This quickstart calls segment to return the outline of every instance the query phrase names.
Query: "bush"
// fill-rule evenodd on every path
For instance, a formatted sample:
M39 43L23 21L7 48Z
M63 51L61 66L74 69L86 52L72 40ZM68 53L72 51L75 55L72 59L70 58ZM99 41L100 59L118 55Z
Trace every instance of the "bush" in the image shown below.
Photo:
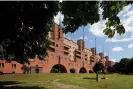
M15 71L13 71L12 74L15 74Z
M89 70L89 73L93 73L93 71L91 70Z
M81 68L80 73L86 73L86 70L82 69Z
M28 66L24 65L21 67L21 68L24 74L28 73L30 69Z
M57 68L52 68L51 73L58 73L59 72Z
M95 73L99 71L103 70L104 67L102 63L96 63L93 68L93 69Z
M0 71L0 75L4 74L2 73L4 72Z
M77 71L73 68L71 69L70 70L71 73L75 73Z

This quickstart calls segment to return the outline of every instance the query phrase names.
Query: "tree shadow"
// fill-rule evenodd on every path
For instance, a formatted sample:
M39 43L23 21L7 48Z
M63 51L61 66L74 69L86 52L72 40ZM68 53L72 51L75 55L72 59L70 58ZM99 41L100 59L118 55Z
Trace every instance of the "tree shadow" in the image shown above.
M47 88L36 86L22 86L19 84L25 83L25 82L11 81L0 81L0 89L45 89Z
M96 80L96 78L93 78L85 77L82 79L85 79Z

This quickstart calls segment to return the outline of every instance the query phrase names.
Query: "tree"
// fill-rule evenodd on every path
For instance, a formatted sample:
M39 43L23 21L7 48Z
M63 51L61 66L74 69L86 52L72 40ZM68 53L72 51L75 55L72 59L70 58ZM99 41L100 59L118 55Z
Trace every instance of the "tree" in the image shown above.
M43 59L43 57L47 55L47 49L49 45L48 37L48 33L50 30L51 26L53 23L53 17L58 13L56 12L61 11L64 15L64 20L63 22L64 26L63 30L65 33L70 32L74 32L81 26L85 26L89 23L92 24L99 21L99 13L98 13L100 5L103 9L103 19L107 19L108 18L104 32L108 37L113 37L113 36L116 31L120 34L126 33L125 32L125 30L123 26L120 22L120 20L118 16L117 18L117 14L121 11L123 7L131 3L132 5L132 2L124 1L108 1L110 2L104 1L94 1L88 2L84 1L80 2L66 2L66 1L61 3L57 2L21 2L18 1L14 2L0 2L0 34L1 32L0 39L1 50L0 55L4 55L4 59L9 60L14 60L19 62L22 63L28 62L28 58L33 58L37 55ZM113 26L114 30L110 28Z
M102 63L96 63L93 68L93 70L95 73L104 69L104 67Z
M116 62L114 66L115 72L119 72L120 71L120 67L119 62Z
M115 70L114 66L108 66L107 69L108 72L115 72Z
M127 67L128 67L128 71L129 73L133 73L133 69L132 71L133 65L133 56L129 61Z
M129 1L100 1L102 2L98 1L94 1L90 2L83 1L81 2L64 2L61 4L62 6L61 10L64 15L64 21L63 23L65 27L64 31L65 33L70 32L75 32L75 30L77 30L79 26L86 26L88 23L91 24L98 22L100 18L99 13L99 7L103 8L103 14L102 12L103 18L104 19L108 19L108 21L106 23L106 27L103 32L104 32L104 34L108 36L110 38L114 36L115 32L119 33L120 35L125 33L125 29L120 21L120 19L117 15L123 8L125 6L133 3L133 2ZM100 6L99 5L100 3Z
M24 74L29 73L30 69L28 66L24 65L20 68L22 69Z
M119 69L121 73L128 73L128 71L129 73L128 66L130 59L128 58L122 58L119 63L120 67L120 69Z
M1 54L4 54L4 58L7 60L14 60L19 62L22 63L28 62L27 58L33 58L37 55L40 56L40 55L44 57L45 56L47 55L47 49L49 44L48 37L48 33L50 30L51 25L54 17L58 11L58 2L22 2L16 1L18 2L0 2L0 31L1 35L0 36L0 44L3 50L2 49Z

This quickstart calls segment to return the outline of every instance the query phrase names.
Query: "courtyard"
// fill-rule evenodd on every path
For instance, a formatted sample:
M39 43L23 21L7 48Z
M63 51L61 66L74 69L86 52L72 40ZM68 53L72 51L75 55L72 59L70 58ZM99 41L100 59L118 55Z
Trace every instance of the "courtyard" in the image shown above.
M4 87L0 89L133 89L133 84L132 86L133 80L133 75L128 75L112 74L108 74L104 75L109 79L102 79L97 82L95 79L95 74L91 74L87 73L83 74L74 74L60 73L62 74L56 73L53 73L49 74L18 74L0 75L0 85L3 85ZM104 76L103 74L99 74L99 77L103 77Z

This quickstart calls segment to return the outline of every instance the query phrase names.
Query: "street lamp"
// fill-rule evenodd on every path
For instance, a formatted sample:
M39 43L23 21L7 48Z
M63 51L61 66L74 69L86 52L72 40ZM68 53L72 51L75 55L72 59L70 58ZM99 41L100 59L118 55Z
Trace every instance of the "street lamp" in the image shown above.
M58 63L59 73L60 71L60 59L61 59L59 55L58 61L59 59Z

